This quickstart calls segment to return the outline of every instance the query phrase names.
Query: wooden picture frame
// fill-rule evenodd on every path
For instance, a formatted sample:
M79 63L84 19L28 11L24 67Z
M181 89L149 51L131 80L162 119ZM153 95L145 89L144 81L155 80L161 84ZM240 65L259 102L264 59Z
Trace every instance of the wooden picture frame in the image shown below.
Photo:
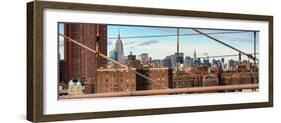
M257 15L242 14L226 13L210 12L194 11L180 10L162 9L150 8L132 7L120 6L98 5L93 4L71 3L39 1L38 1L35 1L27 3L27 120L34 122L44 122L53 121L72 120L89 119L102 118L115 117L136 116L145 115L168 114L175 113L198 112L205 111L224 110L239 109L250 108L273 107L273 16ZM90 112L77 113L59 114L44 114L44 86L43 82L44 74L43 75L44 67L43 69L44 64L43 60L44 56L43 50L44 46L43 36L44 12L45 9L75 10L84 11L90 11L107 12L135 14L158 15L181 17L217 18L219 19L242 20L246 20L268 22L268 58L266 58L268 61L268 101L262 102L217 105L197 106L171 107L147 109L128 110L116 111Z

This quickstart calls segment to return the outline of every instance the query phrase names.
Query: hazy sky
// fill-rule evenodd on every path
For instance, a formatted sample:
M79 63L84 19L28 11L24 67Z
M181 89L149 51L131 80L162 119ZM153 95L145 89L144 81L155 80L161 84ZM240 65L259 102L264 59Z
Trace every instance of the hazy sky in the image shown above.
M142 53L147 53L154 59L162 59L169 55L176 53L176 45L177 37L175 36L160 37L138 38L125 38L127 37L138 36L173 35L177 35L177 29L175 28L146 27L126 26L108 26L108 51L114 49L117 36L120 29L121 39L123 42L125 55L128 55L131 50L134 54L138 55ZM189 56L193 57L194 52L196 49L197 57L202 57L207 55L210 56L238 54L238 52L232 49L210 39L202 35L188 35L184 36L180 36L179 41L180 46L179 51L184 53L185 56ZM245 32L241 33L217 34L210 34L210 35L247 53L251 53L254 52L253 32ZM207 33L228 32L238 32L233 30L205 30L201 29L200 31ZM185 28L185 29L180 28L180 34L199 34L190 29ZM237 59L238 58L232 58Z
M127 55L132 51L134 55L139 55L142 53L147 53L154 59L162 59L169 55L176 53L176 45L177 37L175 36L177 32L177 28L168 28L152 27L130 26L124 26L108 25L108 52L114 49L116 41L118 35L118 31L120 31L121 39L123 43L124 51L125 55ZM185 36L180 36L180 48L179 46L180 52L183 52L185 56L189 56L193 57L194 49L197 53L197 57L202 57L207 55L210 56L225 55L238 54L238 52L232 49L210 39L202 35L187 35ZM251 53L254 52L253 32L245 32L241 33L217 34L210 34L210 35L247 53ZM199 30L205 33L230 32L237 32L232 30L204 30ZM198 33L186 28L180 28L180 34L198 34ZM63 59L63 43L60 43L59 51ZM59 28L60 33L64 33L63 32L64 25L60 23ZM172 36L158 37L144 37L147 36L158 36L161 35L170 35ZM259 42L258 33L257 36L257 51L258 53ZM225 59L233 59L238 60L238 56L236 57L230 57ZM126 38L128 37L136 37L134 38ZM62 37L59 41L63 41ZM141 36L137 39L136 36Z

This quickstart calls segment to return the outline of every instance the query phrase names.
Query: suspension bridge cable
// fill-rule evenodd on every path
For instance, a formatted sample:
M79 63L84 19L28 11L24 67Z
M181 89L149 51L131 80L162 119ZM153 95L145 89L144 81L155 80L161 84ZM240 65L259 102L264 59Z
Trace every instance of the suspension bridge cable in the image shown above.
M245 55L249 58L250 58L255 61L258 60L258 59L253 56L254 55L248 54L228 44L222 41L207 34L202 32L197 29L191 29L194 31L207 37L215 41L228 47L239 52L240 53L244 54Z
M168 35L150 35L136 36L132 36L122 37L122 39L126 39L141 38L147 38L162 37L173 37L178 35L172 34ZM205 33L208 34L213 34L211 35L220 34L227 34L242 33L247 33L251 31L225 31L223 32L215 32ZM185 34L181 34L178 36L188 36L197 35L201 35L203 34L193 33L189 33ZM110 37L107 39L116 39L119 37Z

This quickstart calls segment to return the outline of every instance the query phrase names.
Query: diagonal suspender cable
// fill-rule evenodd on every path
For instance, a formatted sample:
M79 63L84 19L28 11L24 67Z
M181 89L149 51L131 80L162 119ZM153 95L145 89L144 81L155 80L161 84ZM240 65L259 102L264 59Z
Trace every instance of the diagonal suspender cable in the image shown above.
M202 32L197 29L191 29L194 31L207 37L215 41L228 47L239 52L240 53L244 54L245 55L249 58L250 58L254 61L259 60L257 58L250 54L248 54L230 45L225 43L224 42L209 35Z
M153 82L158 85L162 88L166 89L168 87L166 86L165 86L158 82L154 80L153 80L146 76L136 71L136 74L150 81L151 82Z
M63 37L69 41L79 46L81 46L81 47L86 49L94 53L97 53L97 51L88 47L85 45L81 43L80 43L77 41L71 38L60 33L58 34ZM136 71L136 74L148 80L150 81L148 82L152 82L158 85L162 88L167 88L167 86L162 85L160 82L153 80L146 76ZM110 58L105 55L101 53L99 53L100 56L117 64L121 66L127 68L125 69L129 70L131 69L127 66L123 64L122 64L115 60Z
M81 46L81 47L86 49L94 53L97 53L97 51L90 48L81 43L80 43L77 41L71 38L60 33L59 34L59 35L67 39L71 42L79 46ZM109 60L123 67L128 68L127 66L120 63L119 62L107 57L106 55L99 53L100 56Z

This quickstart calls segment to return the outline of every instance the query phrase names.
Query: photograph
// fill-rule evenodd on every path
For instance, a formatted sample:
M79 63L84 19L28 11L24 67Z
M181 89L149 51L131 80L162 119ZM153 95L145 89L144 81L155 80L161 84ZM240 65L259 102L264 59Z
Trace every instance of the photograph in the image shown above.
M273 15L268 15L225 12L203 11L129 6L107 5L91 3L66 2L34 1L27 3L27 68L27 111L27 120L34 122L43 122L73 120L106 118L153 115L226 110L273 107Z
M185 95L191 95L232 93L255 93L259 91L259 30L216 29L214 28L165 27L157 26L135 25L102 24L96 23L58 22L57 25L58 74L57 82L58 88L57 92L59 100L90 98L107 98L114 97L147 96L168 95L166 96Z

